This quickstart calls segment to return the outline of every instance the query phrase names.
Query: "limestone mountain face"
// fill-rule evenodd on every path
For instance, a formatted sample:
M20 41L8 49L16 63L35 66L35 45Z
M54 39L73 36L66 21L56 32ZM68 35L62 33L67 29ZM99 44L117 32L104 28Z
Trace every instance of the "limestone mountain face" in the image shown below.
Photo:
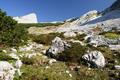
M60 32L73 31L84 31L90 33L88 32L92 30L90 29L93 29L97 27L101 28L103 31L108 31L112 29L113 28L120 29L120 22L119 24L120 20L120 13L119 15L120 11L120 0L116 0L112 5L103 11L101 12L99 12L95 10L89 12L83 15L79 18L72 22L69 22L68 24L68 22L63 25L64 26L60 28L56 31Z
M105 9L104 13L109 12L111 11L120 9L120 0L116 0L109 8Z
M14 18L17 22L18 20L18 23L38 23L36 14L35 13L31 13L29 14L24 16L18 17L13 17L13 20Z

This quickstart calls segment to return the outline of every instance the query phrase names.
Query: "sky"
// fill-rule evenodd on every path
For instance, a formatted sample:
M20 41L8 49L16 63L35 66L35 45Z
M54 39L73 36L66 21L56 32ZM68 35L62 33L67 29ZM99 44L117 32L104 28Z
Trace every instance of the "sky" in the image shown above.
M62 21L69 18L75 17L79 17L85 13L89 11L94 10L101 11L110 6L115 0L1 0L0 3L0 8L4 11L6 11L9 16L14 16L12 17L19 16L23 16L30 13L36 13L37 15L38 21L41 22L47 22L58 21Z

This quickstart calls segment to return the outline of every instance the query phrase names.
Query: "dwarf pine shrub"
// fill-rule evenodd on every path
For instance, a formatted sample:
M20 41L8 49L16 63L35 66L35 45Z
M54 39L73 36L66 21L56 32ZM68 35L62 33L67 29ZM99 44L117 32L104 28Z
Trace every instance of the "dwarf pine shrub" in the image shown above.
M17 22L16 21L11 18L13 17L7 16L6 12L3 12L0 8L0 45L15 46L16 46L23 43L25 40L26 42L27 36L26 37L27 31L25 31L25 28L21 26L18 26Z

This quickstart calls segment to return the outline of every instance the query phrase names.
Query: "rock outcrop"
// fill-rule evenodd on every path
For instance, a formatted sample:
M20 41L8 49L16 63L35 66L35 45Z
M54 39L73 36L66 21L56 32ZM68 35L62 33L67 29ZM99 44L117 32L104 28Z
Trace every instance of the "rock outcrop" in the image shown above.
M38 23L36 14L34 13L33 13L20 17L13 17L13 19L14 19L19 23Z
M103 68L105 65L105 59L102 53L98 51L93 51L89 52L88 50L87 54L83 55L82 57L87 63L89 67Z
M50 57L55 58L57 54L62 52L69 47L70 47L69 43L68 45L67 42L63 41L61 38L57 37L53 40L52 41L52 46L47 50L46 55L48 55Z

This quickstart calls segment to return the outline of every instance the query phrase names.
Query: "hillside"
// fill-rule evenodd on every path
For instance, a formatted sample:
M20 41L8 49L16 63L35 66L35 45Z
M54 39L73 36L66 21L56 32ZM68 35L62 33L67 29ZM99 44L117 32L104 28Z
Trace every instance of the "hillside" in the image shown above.
M120 9L119 11L120 5L120 0L116 0L112 5L103 11L101 12L95 10L91 11L90 11L79 17L75 18L71 18L64 21L64 23L47 23L19 24L10 17L6 15L1 10L1 14L4 14L5 17L1 18L3 19L3 24L2 22L0 23L5 25L0 25L1 30L0 33L0 43L0 80L120 80ZM6 24L6 21L8 21L9 24ZM13 27L11 29L11 26L15 26ZM11 31L10 33L8 32Z

